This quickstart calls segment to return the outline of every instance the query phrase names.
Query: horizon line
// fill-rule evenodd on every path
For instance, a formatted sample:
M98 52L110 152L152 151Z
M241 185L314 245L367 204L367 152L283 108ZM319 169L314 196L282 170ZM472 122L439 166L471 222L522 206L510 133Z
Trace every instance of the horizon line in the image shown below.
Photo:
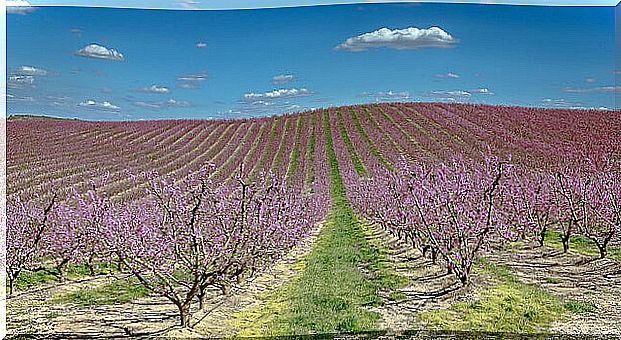
M316 111L320 111L358 106L363 106L387 104L434 104L457 105L476 105L492 107L499 107L523 109L554 110L583 111L621 112L620 108L594 107L550 107L521 105L503 104L470 103L464 102L419 101L398 101L396 102L363 103L335 106L329 106L292 112L278 113L262 116L230 117L232 118L216 117L211 116L204 118L165 118L147 119L143 118L137 119L127 119L123 120L119 119L108 120L73 117L65 117L50 115L31 113L17 113L7 114L1 119L8 121L12 118L24 117L33 120L40 118L49 118L55 120L78 122L137 122L160 121L220 121L243 120L263 119L311 113Z

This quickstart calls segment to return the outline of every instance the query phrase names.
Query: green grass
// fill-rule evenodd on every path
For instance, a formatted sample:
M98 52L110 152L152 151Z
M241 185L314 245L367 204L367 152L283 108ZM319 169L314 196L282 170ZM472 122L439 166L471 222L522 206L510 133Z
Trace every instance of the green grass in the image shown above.
M312 118L312 125L307 154L306 168L308 169L308 177L306 183L308 185L312 184L315 180L314 167L314 158L316 146L316 141L317 119L318 115L313 113Z
M337 117L337 121L338 129L346 147L350 155L355 170L359 176L364 176L368 173L363 163L358 156L351 140L348 135L347 131L343 123L343 118L341 112L337 111L336 113ZM324 115L324 119L327 119Z
M288 170L286 176L288 181L288 185L291 186L294 175L297 173L300 162L301 140L303 128L305 124L305 116L301 115L298 120L296 126L296 138L294 148L292 152Z
M557 284L561 282L561 279L552 277L548 277L547 279L546 277L546 283L555 284Z
M284 153L286 149L286 143L288 143L288 141L286 141L284 137L286 136L287 132L291 127L293 119L287 118L286 120L285 118L285 123L283 128L281 140L279 142L279 146L274 160L273 163L272 169L279 169L281 166L285 156Z
M369 137L359 119L357 112L351 108L349 111L357 129L360 134L367 144L375 158L384 166L391 171L395 168L387 161L383 155L375 145L371 138Z
M60 313L54 311L49 313L44 316L46 319L51 320L56 318L60 316Z
M576 313L581 313L594 310L594 305L573 301L564 301L560 298L549 293L537 285L521 283L506 267L485 263L483 273L492 277L495 284L485 292L481 299L471 302L457 303L448 309L429 311L419 314L419 319L436 329L448 330L525 333L536 333L545 332L552 322L563 318L567 312Z
M273 122L266 148L270 148L274 147L274 143L277 137L278 131L278 126L285 120L281 119L277 119ZM254 170L253 174L250 177L250 179L255 179L256 177L262 169L265 169L267 158L270 154L269 152L264 152L258 163L258 166Z
M231 327L242 329L240 336L275 335L285 335L340 332L353 332L377 330L381 315L370 311L367 307L381 304L381 299L378 295L379 289L392 289L401 287L407 284L407 280L396 275L394 269L386 262L384 254L386 250L378 245L377 241L367 241L371 231L357 219L346 197L344 185L341 178L332 142L332 138L327 114L324 115L328 156L331 170L331 185L332 209L313 249L297 266L301 271L301 275L269 296L266 303L261 307L235 315L230 324Z
M29 289L29 288L45 284L57 283L58 279L55 270L39 270L34 272L28 271L23 271L18 278L15 284L15 289L17 292ZM90 276L90 272L87 266L83 265L70 265L67 268L66 278L70 280L74 280L84 278ZM112 272L116 267L101 264L99 269L95 270L95 274L104 274ZM6 292L9 293L8 279L6 285Z
M569 311L573 313L578 314L594 312L596 308L595 307L592 303L576 301L569 301L564 304L564 308Z
M90 306L96 306L116 304L122 304L148 295L149 291L133 278L129 279L120 279L98 287L92 288L86 288L73 292L57 296L53 300L54 303L73 303L83 307Z
M407 295L402 292L396 291L394 291L389 294L388 299L391 301L402 301L407 299Z
M593 241L581 235L571 235L569 243L569 250L582 255L593 257L599 257L599 250ZM560 232L552 230L547 230L545 240L545 245L559 250L563 250L561 238L562 234ZM612 259L617 261L621 261L621 248L608 246L607 258Z

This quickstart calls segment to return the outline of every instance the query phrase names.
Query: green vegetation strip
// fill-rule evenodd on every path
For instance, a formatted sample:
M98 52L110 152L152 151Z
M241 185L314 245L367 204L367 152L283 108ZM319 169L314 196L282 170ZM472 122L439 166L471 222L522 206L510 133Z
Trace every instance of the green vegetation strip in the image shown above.
M461 331L504 332L519 333L539 333L547 331L553 321L562 319L566 312L579 313L592 312L595 308L592 304L570 300L564 301L560 298L549 293L539 286L520 282L506 267L485 263L483 273L491 276L497 283L485 293L484 298L471 302L457 303L448 309L428 311L419 314L419 319L431 328L444 330Z
M348 135L347 131L343 123L343 119L342 115L340 111L336 111L337 117L337 122L339 130L347 149L349 153L354 167L356 171L359 176L363 176L367 174L367 170L366 170L364 165L357 154L354 146L351 140Z
M393 167L385 158L368 135L360 121L360 120L356 111L350 108L350 113L352 117L356 127L358 131L367 144L370 149L372 154L377 158L379 162L389 170L393 172Z
M274 143L277 137L278 131L278 125L283 121L282 117L281 119L275 119L272 124L272 128L270 134L265 150L269 150L269 148L274 146ZM254 180L260 172L262 170L270 170L265 168L267 159L271 152L263 152L262 156L259 161L255 168L253 173L250 177L251 180Z
M308 169L308 175L306 183L307 185L311 185L315 180L314 167L314 158L316 146L316 142L317 120L318 114L312 114L312 126L307 153L306 169Z
M396 275L394 270L386 261L383 248L371 238L369 229L357 219L346 198L345 187L341 177L333 145L327 114L324 118L328 156L331 172L331 193L333 206L330 214L311 253L304 257L297 267L302 270L301 275L272 294L260 308L236 314L229 325L234 328L241 329L240 336L290 335L315 333L350 332L378 330L380 315L367 308L381 304L381 298L377 295L380 289L389 290L407 285L407 280ZM397 294L393 294L394 299L402 298Z
M569 246L569 250L582 255L599 258L599 250L593 241L583 236L577 235L570 236ZM545 245L553 248L559 250L563 249L561 238L562 236L560 232L556 231L546 231ZM607 253L607 258L612 259L617 261L621 261L621 248L617 247L610 247L609 245Z
M288 116L284 117L285 123L279 143L278 150L272 166L272 171L277 172L280 168L282 166L283 160L285 156L284 154L286 149L286 145L289 141L285 140L291 127L293 118Z
M22 272L16 282L16 286L15 287L17 292L27 290L28 288L35 287L39 285L58 283L59 281L57 273L54 269L49 270L27 271ZM71 280L75 280L89 277L91 273L87 266L83 265L77 266L71 265L67 267L66 279ZM115 270L114 266L111 267L101 263L94 273L95 275L108 274ZM7 280L6 292L8 293L9 289Z
M294 175L297 173L300 162L300 158L301 140L303 128L305 121L305 115L300 115L297 122L296 129L296 138L294 148L292 152L291 157L290 164L286 175L289 186L293 185L292 180L294 179Z
M82 307L118 304L123 304L148 295L149 291L145 288L134 278L128 279L119 279L104 285L92 288L84 288L77 291L57 296L53 300L54 303L72 303Z

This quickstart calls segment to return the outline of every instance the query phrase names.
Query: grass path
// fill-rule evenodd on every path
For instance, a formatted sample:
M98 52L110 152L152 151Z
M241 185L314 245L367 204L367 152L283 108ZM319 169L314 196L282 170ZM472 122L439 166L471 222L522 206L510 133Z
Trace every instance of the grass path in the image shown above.
M311 253L302 259L299 265L303 270L301 275L269 297L260 311L249 311L244 314L254 314L255 318L251 325L239 334L243 336L260 335L285 335L380 330L381 315L370 309L383 303L379 293L406 285L407 280L396 275L395 271L386 261L384 249L368 237L370 230L357 219L347 199L344 184L341 178L332 140L332 134L326 112L323 121L326 133L327 150L330 167L331 193L333 206L328 218Z

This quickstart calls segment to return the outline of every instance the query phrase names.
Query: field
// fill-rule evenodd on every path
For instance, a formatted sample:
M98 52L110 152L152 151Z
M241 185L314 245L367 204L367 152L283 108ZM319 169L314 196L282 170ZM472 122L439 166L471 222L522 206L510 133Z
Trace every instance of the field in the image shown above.
M621 117L618 111L565 110L440 103L394 103L333 108L260 119L109 122L46 120L29 117L10 119L7 125L8 243L7 323L11 334L137 336L244 336L404 330L583 334L613 336L621 327Z

